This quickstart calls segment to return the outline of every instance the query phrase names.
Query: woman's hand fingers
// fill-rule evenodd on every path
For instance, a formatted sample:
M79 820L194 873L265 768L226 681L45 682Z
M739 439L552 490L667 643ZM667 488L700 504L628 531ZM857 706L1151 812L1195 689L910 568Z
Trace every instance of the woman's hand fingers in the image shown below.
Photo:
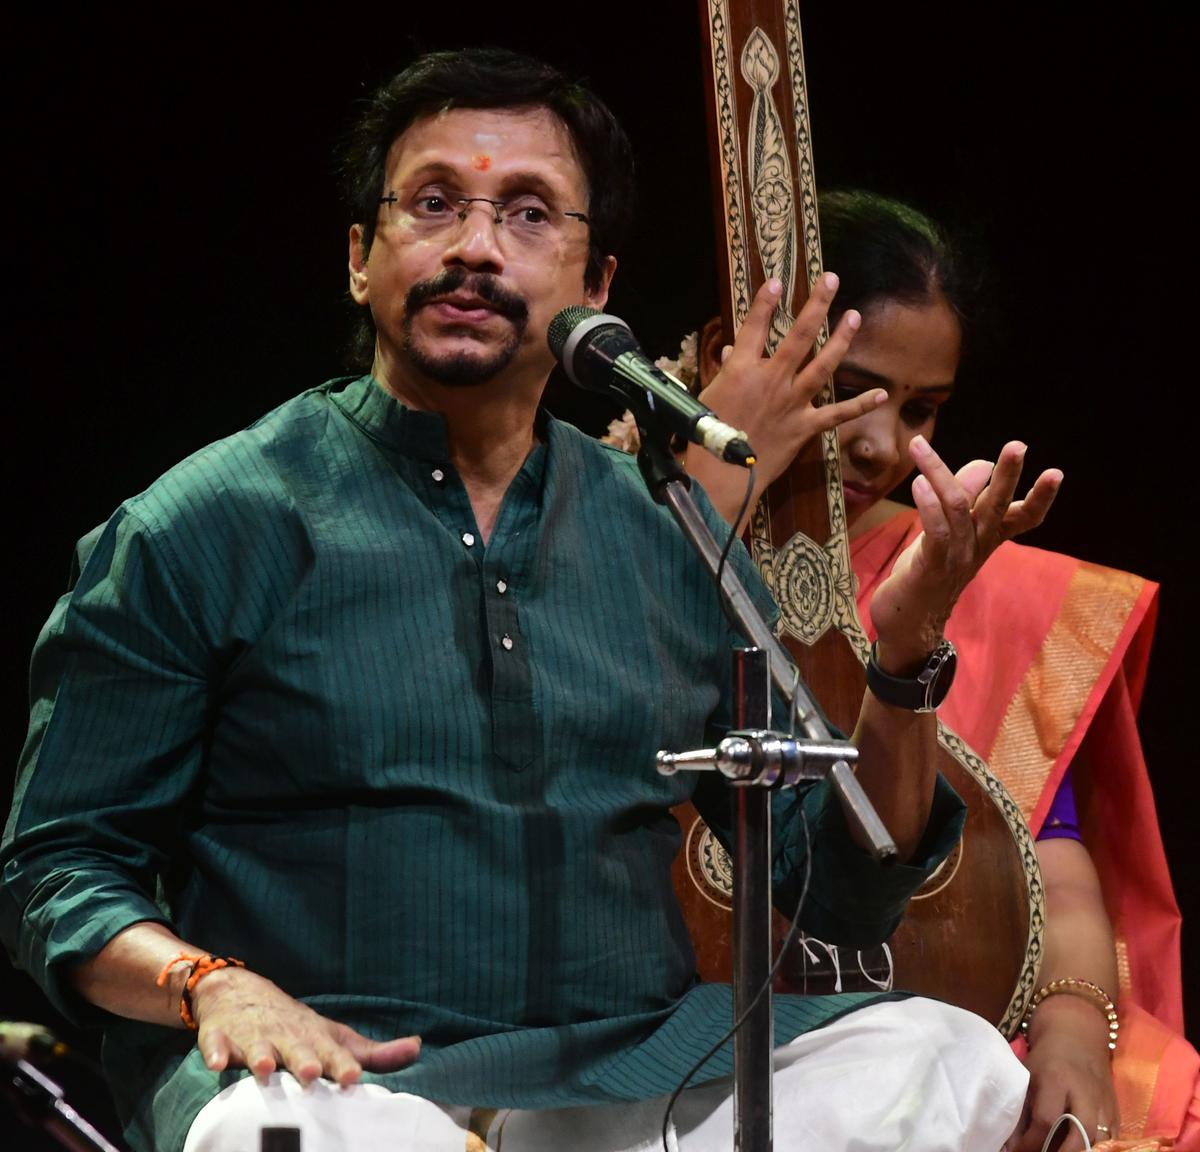
M787 378L792 401L798 406L810 404L833 378L835 371L847 353L861 325L861 316L857 311L851 310L843 315L826 342L800 370ZM869 395L879 394L885 400L887 395L885 389L870 390Z
M1037 527L1043 522L1059 491L1063 480L1063 472L1058 469L1048 469L1041 474L1024 499L1012 502L1005 511L1001 521L1002 533L1006 539Z
M790 377L795 377L814 348L827 319L829 310L838 287L838 279L835 274L827 272L820 275L812 286L808 297L788 332L775 351L773 358L778 368ZM830 367L822 375L822 380L826 379L840 360L860 322L859 313L853 313L856 319L846 336L845 316L838 328L843 334L843 340L831 350L825 360L831 361ZM819 359L833 341L833 335L813 360Z
M914 481L913 494L926 529L940 543L943 532L947 541L955 530L966 532L968 526L977 543L989 554L999 542L1036 527L1044 521L1061 485L1064 474L1056 468L1043 471L1022 501L1014 499L1025 455L1025 446L1015 441L1005 445L994 464L984 460L973 460L953 475L924 439L918 435L912 442L912 454L921 474Z
M1023 500L1014 500L1026 447L1015 441L1005 445L994 466L986 460L974 460L953 474L921 435L910 441L910 451L919 472L911 487L924 532L898 559L889 578L881 584L872 600L871 613L879 638L891 643L939 635L960 594L1001 542L1042 523L1062 482L1062 473L1054 468L1043 473Z
M780 300L782 285L778 279L769 279L757 291L745 319L737 333L733 348L733 355L757 360L763 357L773 316Z
M923 526L936 555L940 558L946 554L956 539L974 538L975 532L972 510L973 501L968 492L923 436L917 435L910 441L910 451L920 474L913 483L912 489L914 500L921 516Z
M975 503L975 515L981 535L985 537L999 534L1003 516L1014 498L1025 458L1026 445L1018 441L1011 441L1003 446L998 456L987 485L980 493Z
M878 389L868 391L843 401L826 404L812 410L810 414L805 415L805 431L807 436L823 433L842 424L861 417L887 401L888 395L885 390Z
M809 296L786 335L770 358L774 372L789 379L796 376L813 350L824 325L838 286L838 278L832 273L823 273L813 285ZM766 356L771 330L777 310L781 303L782 286L779 280L771 278L760 287L738 332L733 347L734 355L746 359L761 360ZM808 366L820 384L827 380L847 349L861 322L860 314L850 309Z

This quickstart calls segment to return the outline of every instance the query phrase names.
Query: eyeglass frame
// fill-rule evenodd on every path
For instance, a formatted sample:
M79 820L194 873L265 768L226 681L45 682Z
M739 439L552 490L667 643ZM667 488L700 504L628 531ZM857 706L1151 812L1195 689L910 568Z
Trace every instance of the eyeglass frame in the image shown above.
M482 196L466 197L452 197L445 197L450 203L463 206L455 213L460 224L467 219L471 203L482 202L491 206L495 214L493 222L497 227L504 227L505 222L501 214L501 209L524 197L514 197L507 200L497 200ZM580 211L553 209L563 216L576 219L590 227L590 219L588 215ZM389 189L388 195L379 197L379 204L395 205L401 203L396 189Z

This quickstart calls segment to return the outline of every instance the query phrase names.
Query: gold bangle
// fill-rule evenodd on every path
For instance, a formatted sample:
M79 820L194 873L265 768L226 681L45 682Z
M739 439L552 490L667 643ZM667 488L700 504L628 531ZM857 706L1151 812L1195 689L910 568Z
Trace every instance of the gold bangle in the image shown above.
M1062 978L1050 982L1035 993L1022 1020L1020 1027L1023 1034L1028 1035L1029 1023L1037 1007L1047 998L1056 994L1069 994L1079 996L1094 1003L1098 1009L1104 1013L1108 1027L1108 1039L1107 1046L1110 1051L1115 1051L1119 1028L1119 1019L1115 1003L1101 987L1089 981L1075 978Z

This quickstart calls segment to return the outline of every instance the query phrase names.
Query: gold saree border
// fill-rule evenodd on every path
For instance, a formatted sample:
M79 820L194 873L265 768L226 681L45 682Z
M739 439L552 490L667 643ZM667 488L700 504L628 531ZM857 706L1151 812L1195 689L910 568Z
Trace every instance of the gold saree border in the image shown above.
M1080 562L1066 587L1061 610L1011 699L987 759L1005 783L1030 826L1052 776L1074 751L1098 702L1107 690L1122 655L1121 638L1139 622L1131 619L1148 582L1139 576ZM1138 1029L1123 1029L1114 1070L1122 1111L1121 1128L1130 1137L1096 1146L1117 1152L1153 1152L1172 1147L1173 1141L1143 1136L1152 1106L1162 1052L1160 1046ZM1128 947L1124 938L1118 937L1116 947L1122 994L1130 990Z
M1031 828L1033 815L1049 777L1078 727L1088 703L1098 700L1107 689L1106 667L1114 663L1115 649L1147 582L1139 576L1080 562L1068 583L1060 612L1014 693L986 758L995 773L1000 776Z

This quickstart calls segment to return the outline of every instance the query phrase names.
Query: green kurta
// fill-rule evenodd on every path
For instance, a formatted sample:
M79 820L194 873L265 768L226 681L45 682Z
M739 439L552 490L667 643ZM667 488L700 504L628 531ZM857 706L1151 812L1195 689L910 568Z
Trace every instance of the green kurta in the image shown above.
M658 777L653 752L694 746L726 724L730 636L714 592L669 516L648 498L633 461L552 420L508 492L491 539L483 548L464 488L449 464L442 419L404 409L368 378L337 381L293 399L248 429L192 456L114 514L40 638L33 666L34 716L4 850L3 926L18 959L67 1013L106 1024L106 1063L135 1147L178 1148L196 1110L237 1073L209 1074L189 1033L110 1018L81 1003L62 978L63 966L94 954L123 926L159 919L199 946L238 957L320 1011L379 1038L419 1032L426 1044L417 1066L373 1080L447 1102L537 1108L665 1094L730 1021L728 988L694 985L692 954L668 875L680 833L667 809L692 793L692 776ZM957 836L961 816L954 794L940 789L919 864L882 871L854 848L822 784L803 797L816 843L805 925L822 938L867 945L889 934L908 897ZM780 1043L874 997L843 996L778 1001ZM794 792L777 797L781 879L803 859ZM715 782L696 797L712 824L728 823L727 792ZM770 602L740 546L734 561L767 610ZM730 1072L728 1051L710 1063L702 1079Z

